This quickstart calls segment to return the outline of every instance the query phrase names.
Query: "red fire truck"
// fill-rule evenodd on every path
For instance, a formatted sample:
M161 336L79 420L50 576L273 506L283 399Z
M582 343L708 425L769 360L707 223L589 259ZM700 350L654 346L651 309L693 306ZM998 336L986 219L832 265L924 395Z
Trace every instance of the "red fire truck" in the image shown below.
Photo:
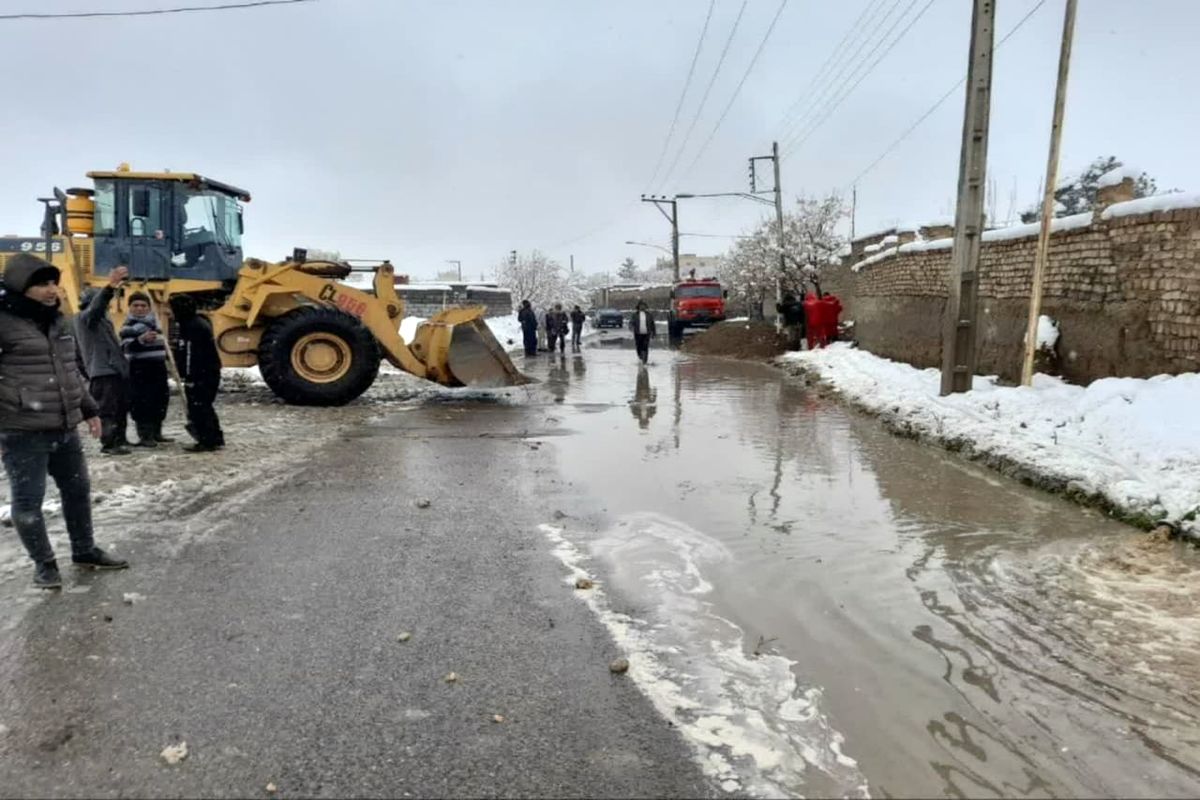
M676 283L671 292L671 307L668 319L668 330L671 338L681 337L685 328L694 327L699 328L708 327L726 319L725 300L727 293L716 278L697 279L692 277Z

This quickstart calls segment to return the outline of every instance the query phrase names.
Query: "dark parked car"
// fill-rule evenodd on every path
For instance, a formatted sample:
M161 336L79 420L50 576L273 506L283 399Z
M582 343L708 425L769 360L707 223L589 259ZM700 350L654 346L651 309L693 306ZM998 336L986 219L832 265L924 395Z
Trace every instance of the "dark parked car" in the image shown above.
M594 324L597 329L608 328L622 328L624 324L624 317L621 311L613 309L601 309L595 312Z

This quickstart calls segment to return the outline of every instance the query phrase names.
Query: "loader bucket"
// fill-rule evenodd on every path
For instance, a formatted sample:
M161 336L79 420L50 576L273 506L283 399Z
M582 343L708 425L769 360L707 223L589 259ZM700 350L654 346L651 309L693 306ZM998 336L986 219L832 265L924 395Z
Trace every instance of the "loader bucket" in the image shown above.
M530 383L531 379L519 372L484 321L483 308L450 308L437 314L418 328L411 349L427 366L439 382L451 385L460 385L481 388L498 388Z

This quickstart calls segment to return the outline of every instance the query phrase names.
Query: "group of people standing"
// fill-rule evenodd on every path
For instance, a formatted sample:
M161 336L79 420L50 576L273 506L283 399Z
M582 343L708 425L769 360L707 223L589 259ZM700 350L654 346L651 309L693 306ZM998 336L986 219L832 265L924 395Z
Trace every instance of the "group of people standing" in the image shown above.
M552 353L557 349L561 353L565 353L566 345L566 337L569 331L573 351L578 351L581 347L582 332L586 316L579 305L575 305L569 314L564 309L562 303L555 303L551 309L542 315L547 350ZM522 328L524 349L527 356L535 356L538 351L538 337L539 323L538 314L529 300L524 300L518 312L517 316Z
M34 585L48 589L61 587L62 581L42 510L49 477L59 489L74 565L89 569L124 569L129 563L106 552L94 543L90 482L78 426L85 423L91 435L101 439L103 453L128 455L127 416L133 415L140 447L153 447L172 441L162 433L169 401L167 337L147 295L135 291L128 298L128 314L118 334L108 319L108 308L129 273L123 266L113 270L105 287L85 293L82 312L72 321L60 309L60 270L40 258L22 252L8 260L0 285L0 454L9 480L12 522L35 568ZM209 322L197 314L193 298L182 296L171 299L171 308L180 332L174 353L187 400L188 432L197 440L192 452L212 451L225 444L213 405L220 376L220 363Z
M167 336L147 294L134 291L128 298L128 313L118 333L108 319L108 308L128 275L126 267L117 267L110 274L108 284L99 289L89 288L84 292L75 325L80 361L89 392L97 404L101 423L101 452L106 455L129 455L129 447L152 448L175 441L162 432L170 401ZM171 298L171 309L180 330L173 356L183 382L188 418L187 430L196 442L183 450L190 452L210 452L225 446L224 436L213 406L220 376L220 362L208 322L197 314L194 300L186 295ZM128 416L134 419L137 442L128 440Z

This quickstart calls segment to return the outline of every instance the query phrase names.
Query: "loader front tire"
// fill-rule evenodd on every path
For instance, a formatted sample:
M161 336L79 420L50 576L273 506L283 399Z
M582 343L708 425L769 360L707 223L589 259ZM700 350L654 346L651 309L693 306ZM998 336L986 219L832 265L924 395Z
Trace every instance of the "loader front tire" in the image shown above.
M263 335L259 349L259 367L264 380L276 395L290 404L316 406L341 406L360 396L375 381L380 363L380 352L372 334L354 317L331 308L302 307L272 321Z

